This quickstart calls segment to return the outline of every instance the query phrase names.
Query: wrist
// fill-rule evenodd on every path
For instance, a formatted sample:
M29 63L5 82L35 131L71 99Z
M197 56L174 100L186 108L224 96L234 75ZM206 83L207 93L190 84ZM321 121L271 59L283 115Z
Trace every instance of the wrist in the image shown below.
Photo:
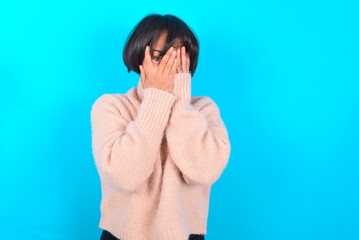
M175 101L176 108L183 108L186 104L190 104L191 94L191 76L190 72L180 72L175 75L173 90L173 93L176 97L176 103Z

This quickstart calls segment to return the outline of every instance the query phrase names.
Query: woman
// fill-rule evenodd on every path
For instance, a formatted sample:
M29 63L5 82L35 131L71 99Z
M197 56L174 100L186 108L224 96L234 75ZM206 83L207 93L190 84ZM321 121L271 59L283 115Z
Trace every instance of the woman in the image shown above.
M96 100L91 109L92 148L96 166L100 177L102 194L101 207L101 218L99 226L103 230L101 240L109 239L134 240L171 240L204 239L207 229L207 222L211 185L217 181L227 164L230 153L230 144L227 131L216 103L208 96L191 96L191 78L196 70L199 49L198 41L187 25L180 19L172 15L151 14L141 20L130 34L123 51L123 60L129 71L134 71L141 76L136 86L123 94L104 94Z

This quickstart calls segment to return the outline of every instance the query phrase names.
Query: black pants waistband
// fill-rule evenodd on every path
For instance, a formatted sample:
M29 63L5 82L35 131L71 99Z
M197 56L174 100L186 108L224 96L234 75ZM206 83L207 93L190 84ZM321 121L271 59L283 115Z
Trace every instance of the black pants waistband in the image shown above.
M118 238L117 238L112 234L108 231L107 230L103 230L100 240L122 240ZM190 234L188 240L205 240L204 235L202 234Z

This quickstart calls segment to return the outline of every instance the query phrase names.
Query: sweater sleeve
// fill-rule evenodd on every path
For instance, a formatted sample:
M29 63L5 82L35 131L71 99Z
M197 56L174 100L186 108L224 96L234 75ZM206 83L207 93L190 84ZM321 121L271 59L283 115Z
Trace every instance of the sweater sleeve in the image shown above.
M128 108L134 106L127 106L124 100L124 96L117 97L106 93L96 100L91 109L92 147L93 154L98 172L103 181L104 181L112 187L132 194L151 174L154 168L155 161L159 150L165 128L168 122L170 112L176 98L174 95L164 90L152 87L143 89L143 98L134 120L131 119Z
M205 96L200 97L193 105L190 103L191 95L191 74L187 71L176 74L174 85L173 93L177 98L173 107L166 133L170 153L174 162L182 173L184 179L187 184L201 184L206 186L210 186L217 181L228 163L231 148L227 130L223 121L221 118L219 109L215 102L210 98Z

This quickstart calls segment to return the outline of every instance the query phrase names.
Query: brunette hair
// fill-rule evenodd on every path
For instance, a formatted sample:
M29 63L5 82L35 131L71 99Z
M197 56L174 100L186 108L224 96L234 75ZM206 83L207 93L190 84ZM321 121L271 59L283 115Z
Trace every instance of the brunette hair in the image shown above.
M167 37L160 55L161 58L173 44L179 41L184 46L190 57L190 65L189 70L192 76L194 75L197 66L199 51L199 42L193 30L181 19L173 15L168 14L164 15L156 14L149 14L142 19L141 21L137 23L128 36L123 51L123 59L129 74L131 70L139 74L140 74L139 64L140 66L142 64L145 54L145 48L148 44L150 47L151 58L153 54L154 47L162 33L167 33Z

